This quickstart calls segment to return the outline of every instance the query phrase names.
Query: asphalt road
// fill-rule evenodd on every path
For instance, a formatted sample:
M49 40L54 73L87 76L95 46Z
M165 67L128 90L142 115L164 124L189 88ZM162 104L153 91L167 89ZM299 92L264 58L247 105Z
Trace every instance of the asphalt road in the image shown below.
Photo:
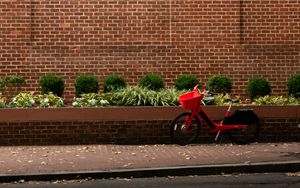
M159 187L170 188L197 188L201 187L210 188L215 188L219 187L226 188L232 188L241 187L245 188L249 187L262 188L280 188L284 187L293 188L300 188L300 172L296 173L288 173L254 174L225 175L219 176L198 176L176 177L152 178L123 179L113 179L95 180L87 179L83 180L65 181L39 182L21 182L23 181L7 184L1 184L0 187L3 188L41 188L39 187L48 188L57 188L61 187L68 188L93 188L97 187L106 188L118 187L122 188L141 187L148 187L155 188Z

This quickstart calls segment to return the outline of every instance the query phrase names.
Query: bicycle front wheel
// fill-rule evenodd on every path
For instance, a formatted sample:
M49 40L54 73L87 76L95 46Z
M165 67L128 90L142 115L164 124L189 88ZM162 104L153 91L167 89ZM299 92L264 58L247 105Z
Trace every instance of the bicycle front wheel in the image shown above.
M231 141L238 144L248 144L253 142L257 139L260 129L259 120L255 113L251 110L237 110L233 115L229 117L224 119L223 125L247 125L247 128L230 130L227 133Z
M181 145L186 145L195 142L197 138L199 133L200 127L201 122L200 121L197 117L198 116L194 116L191 122L189 129L187 129L185 123L187 119L191 117L191 113L190 112L186 112L186 113L181 114L174 119L171 125L170 130L171 141L174 143Z

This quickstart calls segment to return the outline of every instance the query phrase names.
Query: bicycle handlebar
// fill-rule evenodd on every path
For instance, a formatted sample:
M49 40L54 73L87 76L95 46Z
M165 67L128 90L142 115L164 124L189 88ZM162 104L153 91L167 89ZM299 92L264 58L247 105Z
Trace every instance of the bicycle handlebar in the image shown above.
M199 93L198 86L199 88L199 84L197 84L196 86L195 84L193 91ZM205 86L203 90L203 91L200 93L204 95L208 93L206 89L205 90Z
M199 84L197 84L196 86L195 84L193 91L197 91L198 93L198 88Z

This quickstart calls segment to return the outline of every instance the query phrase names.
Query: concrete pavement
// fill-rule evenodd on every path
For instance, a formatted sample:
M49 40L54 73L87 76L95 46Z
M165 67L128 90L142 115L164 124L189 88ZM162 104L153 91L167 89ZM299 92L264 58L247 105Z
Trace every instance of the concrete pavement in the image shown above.
M202 175L227 173L256 172L277 172L300 171L300 143L254 143L249 145L215 144L201 144L184 146L172 145L87 145L65 146L22 146L0 147L0 181L3 182L23 180L43 180L84 178L89 177L98 178L121 177L140 177L178 175Z

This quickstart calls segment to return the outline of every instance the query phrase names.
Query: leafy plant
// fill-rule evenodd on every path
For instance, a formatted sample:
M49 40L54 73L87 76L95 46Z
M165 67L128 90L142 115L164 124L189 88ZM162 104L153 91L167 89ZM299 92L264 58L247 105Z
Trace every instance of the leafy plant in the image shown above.
M267 79L263 78L253 78L249 80L248 85L248 94L249 94L251 99L253 100L258 97L267 96L265 95L270 95L271 91L271 87Z
M215 105L229 105L230 103L231 96L228 94L222 95L224 94L219 94L215 96L215 102L214 100Z
M204 97L202 102L206 105L231 105L229 104L236 105L241 104L242 102L238 96L237 96L234 98L233 98L227 93L227 94L223 95L225 94L219 94L215 95L212 97L208 97L208 100L207 97Z
M230 93L230 92L232 88L232 83L231 79L227 76L223 76L221 75L219 76L213 76L208 79L207 84L208 90L214 93L221 94L223 94Z
M6 106L5 102L0 99L0 108L5 108Z
M271 96L267 95L267 96L260 97L255 99L253 102L253 104L260 105L296 105L300 104L300 100L297 99L293 97L288 97L288 98L281 96Z
M34 97L33 92L23 92L19 93L16 97L15 96L9 104L9 107L20 107L27 108L31 107L35 104L35 100Z
M75 98L75 99L72 104L75 107L94 107L105 106L109 105L109 104L108 100L105 99L105 95L96 93L89 93L87 94L82 94L80 98Z
M182 75L178 77L175 82L175 88L178 90L189 90L193 89L195 85L199 84L200 80L196 76L192 75Z
M139 82L139 86L145 88L152 90L157 91L163 88L164 88L164 81L161 77L160 75L153 73L149 73L151 74L147 74L142 77Z
M179 103L178 98L179 94L183 94L180 92L171 89L167 90L162 90L157 92L146 88L140 87L129 87L122 90L116 92L112 94L110 100L114 102L113 104L123 106L169 106L178 105Z
M39 82L41 89L41 93L43 94L47 94L51 92L56 95L60 97L62 97L64 90L64 82L63 78L59 77L52 73L49 73L45 75L40 78Z
M300 74L296 74L294 75L293 75L289 78L287 82L288 92L289 95L292 96L300 98Z
M175 106L180 104L179 101L178 96L184 93L186 90L179 91L172 89L165 89L167 90L162 90L156 94L158 95L157 100L156 102L158 106ZM155 104L151 104L154 106L155 106Z
M40 104L38 105L41 107L47 108L48 107L62 107L64 106L64 102L63 102L62 98L59 97L51 92L50 93L41 95L35 96L35 101Z
M111 101L114 101L115 105L124 106L146 106L150 105L150 98L152 98L155 92L155 91L140 87L129 87L114 93L111 97Z
M127 84L126 83L125 79L123 77L116 75L109 75L111 76L107 76L104 81L104 91L105 93L110 92L111 92L121 89L125 88Z
M85 75L81 75L76 79L75 84L76 96L78 97L83 94L92 93L97 93L99 89L99 86L97 78L94 76Z
M2 108L6 107L6 98L2 96L2 93L0 93L0 108Z

